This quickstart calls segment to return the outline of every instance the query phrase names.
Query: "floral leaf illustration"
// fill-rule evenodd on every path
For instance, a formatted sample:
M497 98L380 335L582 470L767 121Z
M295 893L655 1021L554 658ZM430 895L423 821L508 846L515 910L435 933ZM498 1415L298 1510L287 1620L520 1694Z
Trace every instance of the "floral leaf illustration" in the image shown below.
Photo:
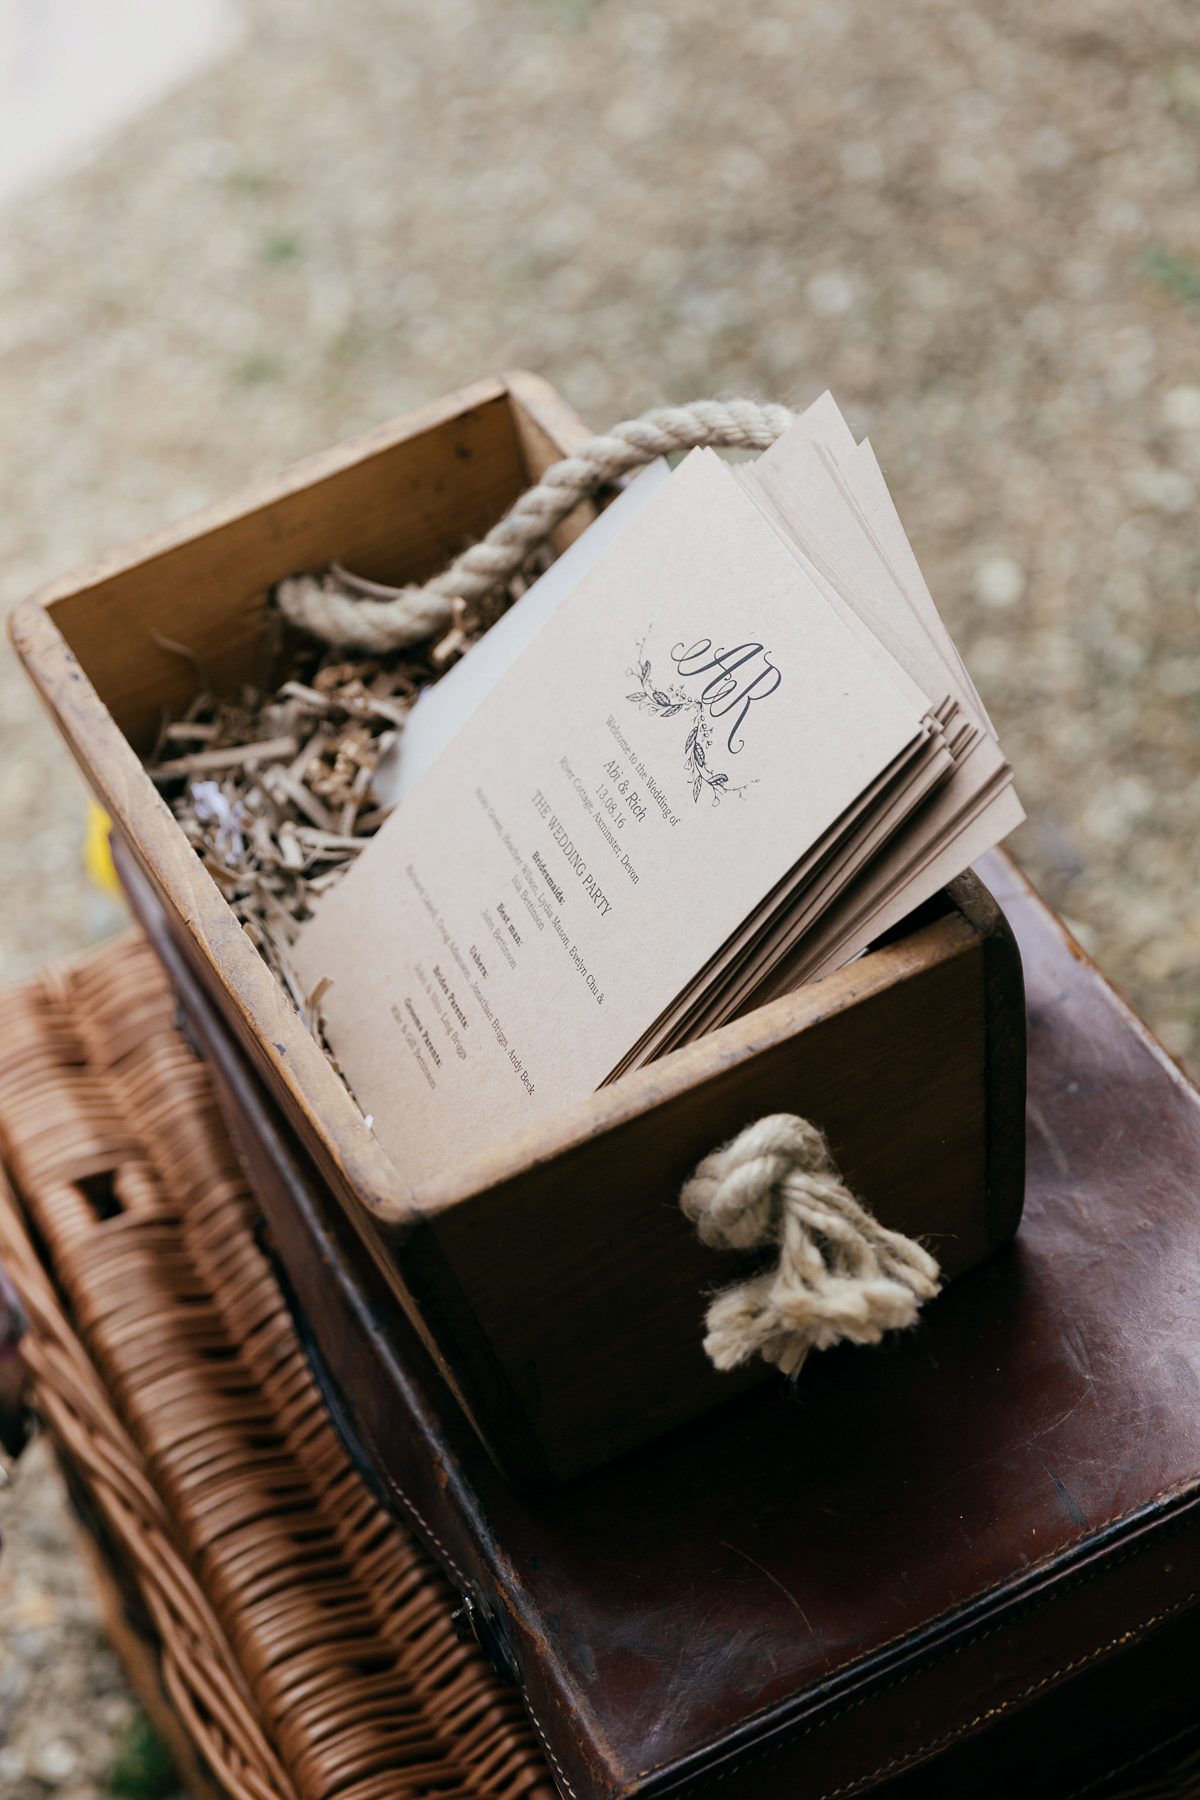
M703 699L691 697L677 688L672 693L653 686L651 660L641 655L643 645L638 644L638 663L626 673L636 676L640 683L640 690L626 695L627 701L664 719L671 719L684 710L691 714L691 724L684 745L684 766L692 791L693 801L698 804L701 792L706 788L711 792L713 806L719 805L725 794L743 794L744 788L730 786L727 774L710 771L707 762L707 746L711 743L712 733L706 723Z

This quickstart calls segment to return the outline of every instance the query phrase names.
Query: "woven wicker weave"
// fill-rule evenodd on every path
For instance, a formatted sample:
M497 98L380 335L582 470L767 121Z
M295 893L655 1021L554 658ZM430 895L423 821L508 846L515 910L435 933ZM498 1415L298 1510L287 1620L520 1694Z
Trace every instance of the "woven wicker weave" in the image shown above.
M219 1119L206 1072L174 1025L175 1004L149 946L133 936L0 994L0 1148L55 1279L50 1281L11 1199L0 1196L0 1254L17 1280L33 1322L29 1352L39 1405L133 1577L162 1646L162 1681L206 1762L234 1800L385 1800L404 1795L549 1799L553 1788L515 1691L502 1686L474 1645L459 1643L450 1618L454 1596L412 1537L380 1510L335 1438L255 1230L256 1211Z

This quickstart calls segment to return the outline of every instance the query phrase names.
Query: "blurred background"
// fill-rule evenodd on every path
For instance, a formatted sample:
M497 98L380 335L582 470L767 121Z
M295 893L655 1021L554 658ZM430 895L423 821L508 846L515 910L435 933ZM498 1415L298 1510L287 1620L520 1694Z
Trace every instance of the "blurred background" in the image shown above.
M1200 1070L1200 215L1200 12L1187 0L1000 0L971 7L935 0L310 0L0 0L0 604L5 609L46 579L279 467L486 373L521 364L543 373L597 427L664 401L737 393L804 404L831 386L857 433L872 437L929 583L994 716L1031 818L1011 847L1116 983L1193 1074ZM13 1794L91 1796L132 1714L69 1566L54 1480L36 1464L0 1504L15 1533L0 1588L0 1779ZM0 654L0 978L114 930L122 912L83 872L84 790L6 647Z

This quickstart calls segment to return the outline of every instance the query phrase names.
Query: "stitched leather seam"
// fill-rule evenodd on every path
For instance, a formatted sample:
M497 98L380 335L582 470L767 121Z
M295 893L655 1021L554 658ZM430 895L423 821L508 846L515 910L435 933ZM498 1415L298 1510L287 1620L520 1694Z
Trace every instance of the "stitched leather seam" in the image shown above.
M837 1707L823 1718L805 1726L799 1735L805 1737L880 1695L888 1693L928 1669L957 1655L983 1641L997 1630L1006 1628L1014 1618L1023 1618L1043 1605L1050 1604L1062 1594L1086 1585L1098 1575L1119 1567L1139 1553L1144 1546L1126 1546L1120 1553L1105 1559L1101 1570L1091 1572L1083 1570L1068 1578L1056 1588L1053 1594L1030 1597L1023 1605L1019 1605L1002 1620L970 1634L965 1640L929 1657L918 1671L899 1673L890 1680L872 1689L870 1695L854 1698ZM884 1642L855 1662L845 1664L839 1674L851 1671L862 1663L890 1648L908 1636L909 1632L901 1632ZM1091 1529L1098 1532L1142 1510L1140 1505L1104 1521ZM747 1725L777 1709L779 1701L768 1704L745 1716L741 1724ZM636 1778L641 1783L676 1759L666 1757L646 1770ZM1041 1568L1065 1549L1073 1547L1069 1541L1036 1563L1028 1565L1028 1572ZM1186 1528L1191 1521L1185 1518L1173 1523L1160 1537L1167 1538ZM952 1607L926 1621L918 1629L925 1629L940 1622L956 1610ZM985 1597L1005 1585L1003 1579L982 1590L977 1598ZM1175 1489L1164 1489L1143 1505L1150 1505L1171 1495ZM746 1764L740 1763L728 1770L720 1772L710 1779L715 1780L723 1779L726 1773L734 1773ZM1157 1620L1152 1620L1147 1625L1131 1628L1135 1631L1148 1629ZM1192 1595L1177 1604L1183 1606L1196 1596ZM704 1748L711 1746L716 1740L710 1738ZM834 1800L832 1796L823 1796L821 1800ZM1088 1655L1098 1655L1104 1652L1096 1651ZM1005 1702L1005 1707L1017 1702ZM960 1729L969 1730L970 1725ZM1168 1612L1161 1617L1171 1616ZM764 1748L763 1755L769 1752Z
M449 1552L405 1491L389 1472L384 1471L386 1481L408 1512L418 1521L441 1552L450 1568L464 1588L470 1587L469 1583ZM545 1752L557 1773L570 1800L578 1800L568 1779L539 1720L524 1682L518 1684L524 1705Z
M1200 1590L1195 1590L1165 1610L1036 1682L1020 1694L927 1743L904 1757L895 1758L849 1784L826 1793L820 1800L844 1800L885 1776L910 1766L930 1753L964 1736L980 1725L996 1719L1064 1676L1144 1633L1188 1606L1200 1596ZM753 1754L732 1765L713 1774L701 1785L708 1786L742 1771L770 1754L771 1746L762 1746ZM800 1736L806 1737L830 1721L826 1720L807 1726ZM843 1710L842 1716L865 1702L859 1700ZM902 1680L888 1686L902 1685ZM1003 1629L999 1624L993 1630Z
M418 1522L441 1552L450 1568L464 1588L470 1585L441 1540L433 1530L405 1491L396 1481L392 1475L385 1470L384 1477L390 1487L406 1509Z
M1034 1683L1020 1694L979 1714L971 1720L903 1757L895 1758L854 1782L826 1793L820 1800L841 1800L888 1774L913 1764L934 1751L969 1733L977 1727L996 1719L1035 1695L1044 1688L1149 1631L1191 1604L1200 1596L1200 1590L1194 1590L1168 1608L1126 1631L1106 1644L1069 1663Z
M571 1786L532 1705L528 1691L522 1682L520 1689L524 1705L543 1747L571 1800L577 1800L574 1790Z

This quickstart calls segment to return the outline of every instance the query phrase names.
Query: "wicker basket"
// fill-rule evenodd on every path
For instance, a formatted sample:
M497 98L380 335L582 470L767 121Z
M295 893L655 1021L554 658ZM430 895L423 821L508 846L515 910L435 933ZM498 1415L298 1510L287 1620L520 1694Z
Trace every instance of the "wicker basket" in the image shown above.
M17 1197L0 1176L0 1256L16 1279L32 1322L27 1352L39 1408L123 1598L123 1611L155 1653L161 1686L199 1755L192 1782L211 1794L206 1771L233 1800L389 1800L393 1796L549 1798L553 1788L516 1690L503 1686L474 1644L459 1642L451 1616L456 1597L409 1534L382 1511L347 1459L328 1421L256 1230L257 1213L220 1122L205 1070L175 1026L175 1002L149 946L132 936L0 994L0 1144Z

